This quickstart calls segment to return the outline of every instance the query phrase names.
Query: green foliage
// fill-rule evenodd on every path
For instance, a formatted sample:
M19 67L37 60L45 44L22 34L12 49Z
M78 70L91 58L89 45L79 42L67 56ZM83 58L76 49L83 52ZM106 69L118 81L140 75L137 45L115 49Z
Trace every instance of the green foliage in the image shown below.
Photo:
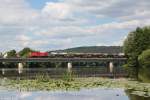
M139 57L138 59L141 67L148 68L150 67L150 49L144 51L143 52Z
M34 51L36 51L31 49L27 47L25 48L19 52L19 55L22 57L26 57L24 58L28 57L29 53Z
M15 50L11 50L5 53L7 53L7 58L13 58L17 56L15 55L17 55ZM5 68L13 68L17 67L17 63L11 63L5 62L4 65Z
M150 82L150 72L149 74L150 68L150 49L143 51L143 53L139 56L138 60L139 60L140 67L141 67L139 71L139 78L145 82Z
M125 54L129 55L129 56L133 54L138 55L142 53L144 49L145 50L149 48L150 48L150 27L139 28L139 26L136 30L130 33L124 43L124 50Z
M40 75L42 74L37 74L36 76L36 80L40 82L48 82L50 79L50 77L47 73L46 75L44 74Z
M15 50L11 50L7 52L7 56L8 58L12 57L16 57L16 51Z
M127 38L124 42L124 46L123 48L126 55L128 56L127 67L131 68L131 70L133 70L132 74L138 78L139 68L138 56L145 50L149 48L150 48L150 27L139 28L139 26L136 30L130 33L129 34Z
M73 73L71 72L65 72L62 79L65 81L73 81Z

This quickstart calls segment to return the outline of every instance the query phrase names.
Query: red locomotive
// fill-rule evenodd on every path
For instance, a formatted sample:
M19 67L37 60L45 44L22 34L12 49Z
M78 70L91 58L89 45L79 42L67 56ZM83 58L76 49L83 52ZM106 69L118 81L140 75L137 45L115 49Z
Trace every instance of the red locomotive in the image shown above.
M48 52L31 52L29 55L29 57L33 58L34 57L48 57Z

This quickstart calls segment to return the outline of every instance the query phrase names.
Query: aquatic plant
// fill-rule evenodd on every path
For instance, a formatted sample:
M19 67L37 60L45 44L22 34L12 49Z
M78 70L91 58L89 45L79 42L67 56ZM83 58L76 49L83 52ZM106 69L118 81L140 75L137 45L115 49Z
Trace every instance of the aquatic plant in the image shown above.
M117 79L99 78L74 78L69 74L68 74L64 77L66 78L58 79L53 79L46 76L39 76L35 79L21 80L15 80L5 79L5 83L7 84L2 83L4 84L0 86L3 86L7 88L16 89L20 90L21 91L34 91L38 90L42 91L42 90L46 91L53 90L53 91L58 90L67 90L65 91L72 90L80 90L82 88L117 88L123 88L131 93L135 95L139 95L148 96L150 97L150 84L148 83L143 83L135 81L133 81L125 79Z
M62 79L65 81L73 81L74 80L73 77L73 73L72 72L68 72L68 71L64 73Z

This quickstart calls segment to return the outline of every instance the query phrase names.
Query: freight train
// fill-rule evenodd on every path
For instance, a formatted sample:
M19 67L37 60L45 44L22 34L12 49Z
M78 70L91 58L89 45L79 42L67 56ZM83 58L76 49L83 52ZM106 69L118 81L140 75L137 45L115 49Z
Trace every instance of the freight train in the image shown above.
M123 53L115 54L99 53L57 53L43 52L31 52L29 55L30 58L44 58L42 57L47 58L124 58L125 56Z

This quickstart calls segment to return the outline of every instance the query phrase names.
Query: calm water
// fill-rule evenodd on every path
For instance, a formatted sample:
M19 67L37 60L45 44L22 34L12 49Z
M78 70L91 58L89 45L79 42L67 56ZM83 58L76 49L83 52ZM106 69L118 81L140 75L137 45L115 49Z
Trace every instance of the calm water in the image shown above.
M15 91L9 90L11 91L1 90L0 91L0 100L150 100L150 99L142 98L135 96L128 95L132 97L128 97L124 90L122 89L83 89L79 91L54 91L56 92L48 91L50 92L46 91L26 92Z

